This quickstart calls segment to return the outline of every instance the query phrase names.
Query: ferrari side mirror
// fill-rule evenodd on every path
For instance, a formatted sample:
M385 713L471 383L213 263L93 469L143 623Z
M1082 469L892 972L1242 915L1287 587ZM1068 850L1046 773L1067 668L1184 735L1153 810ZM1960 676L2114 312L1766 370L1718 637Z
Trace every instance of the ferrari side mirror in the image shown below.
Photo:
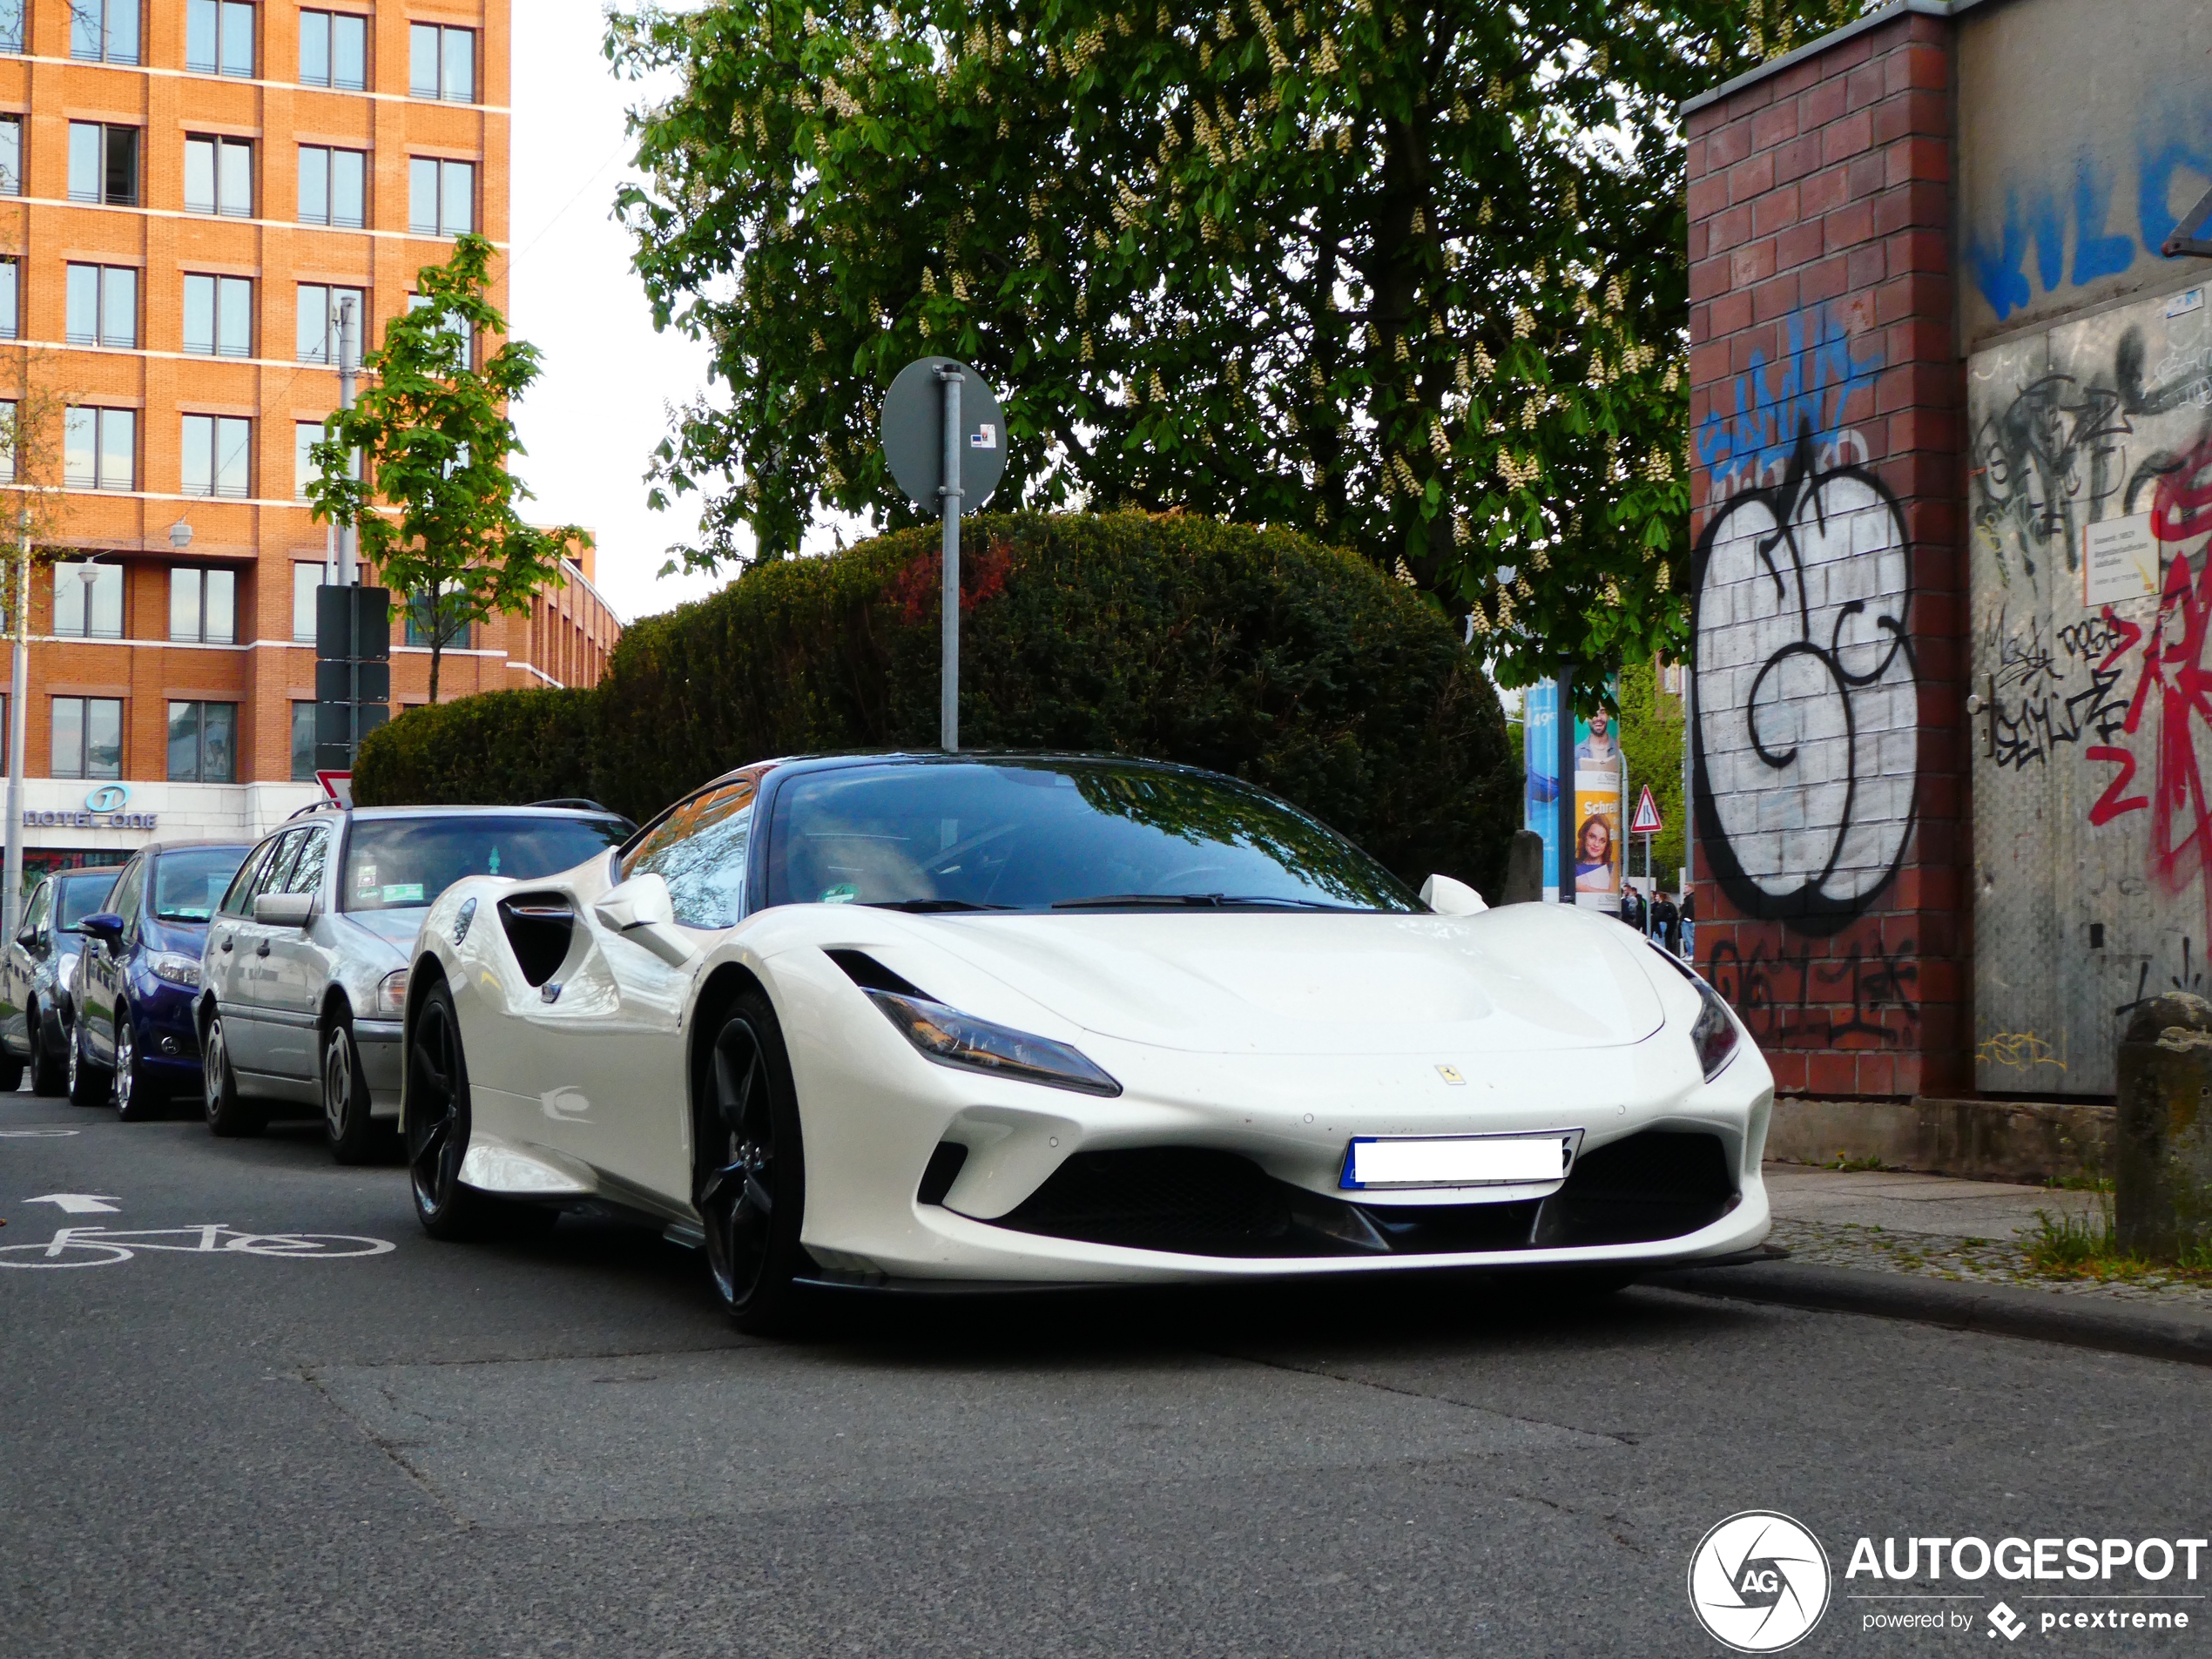
M693 954L692 944L676 926L672 900L664 879L656 873L635 877L610 889L593 906L594 916L603 927L631 941L676 968L685 965Z
M1489 907L1477 890L1453 878L1440 874L1432 874L1423 885L1420 899L1434 914L1460 916L1484 913Z

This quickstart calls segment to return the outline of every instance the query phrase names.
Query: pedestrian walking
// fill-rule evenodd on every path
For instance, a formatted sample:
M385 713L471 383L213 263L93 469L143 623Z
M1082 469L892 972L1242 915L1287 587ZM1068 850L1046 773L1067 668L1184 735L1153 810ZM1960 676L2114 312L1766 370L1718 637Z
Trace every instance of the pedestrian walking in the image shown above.
M1686 961L1695 962L1694 934L1695 912L1693 890L1685 888L1679 906L1681 941L1680 955Z
M1661 889L1652 907L1652 937L1666 950L1679 954L1679 932L1680 913L1665 891Z

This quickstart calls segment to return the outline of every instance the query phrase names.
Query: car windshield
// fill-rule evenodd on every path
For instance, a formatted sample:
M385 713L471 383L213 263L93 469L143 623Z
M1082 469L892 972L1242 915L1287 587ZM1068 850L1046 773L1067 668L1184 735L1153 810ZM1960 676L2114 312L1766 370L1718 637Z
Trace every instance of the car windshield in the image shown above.
M1210 774L1112 760L1008 759L973 762L861 765L799 775L776 795L765 902L866 903L921 911L1264 907L1413 911L1419 905L1396 878L1348 841L1289 806L1245 785Z
M85 916L99 913L112 892L118 872L111 869L96 876L61 880L57 884L58 927L64 930L75 929Z
M161 854L156 860L153 877L152 912L157 920L175 922L199 922L207 921L250 849L246 846L189 849Z
M479 814L354 820L348 840L341 893L342 906L350 912L428 907L449 885L463 877L485 874L530 880L570 869L624 840L624 826L613 819Z

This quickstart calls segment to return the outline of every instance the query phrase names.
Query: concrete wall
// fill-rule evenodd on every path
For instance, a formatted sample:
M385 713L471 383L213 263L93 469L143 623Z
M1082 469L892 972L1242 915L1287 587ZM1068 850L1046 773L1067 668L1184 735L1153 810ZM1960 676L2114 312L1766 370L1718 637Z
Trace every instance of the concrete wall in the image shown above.
M1970 353L2000 335L2172 285L2174 268L2157 251L2175 222L2212 185L2212 13L2198 0L2127 0L2116 5L2086 0L2008 0L1962 10L1958 17L1959 244L1964 351Z
M1953 330L1950 24L1901 7L1687 112L1692 345L1692 442L1698 542L1693 765L1699 965L1749 1022L1787 1091L1901 1096L1962 1087L1966 1075L1963 899L1966 663L1959 498L1961 383Z

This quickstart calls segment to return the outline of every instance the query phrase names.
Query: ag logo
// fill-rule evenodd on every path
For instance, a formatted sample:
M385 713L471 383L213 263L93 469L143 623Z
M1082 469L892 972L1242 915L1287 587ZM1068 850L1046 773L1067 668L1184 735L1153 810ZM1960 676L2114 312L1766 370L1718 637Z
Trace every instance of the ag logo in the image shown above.
M1789 1517L1772 1512L1748 1511L1727 1518L1705 1534L1694 1554L1689 1572L1689 1593L1693 1611L1710 1635L1730 1649L1746 1653L1772 1653L1791 1647L1813 1629L1825 1610L1831 1592L1830 1567L1823 1548L1811 1532Z

